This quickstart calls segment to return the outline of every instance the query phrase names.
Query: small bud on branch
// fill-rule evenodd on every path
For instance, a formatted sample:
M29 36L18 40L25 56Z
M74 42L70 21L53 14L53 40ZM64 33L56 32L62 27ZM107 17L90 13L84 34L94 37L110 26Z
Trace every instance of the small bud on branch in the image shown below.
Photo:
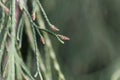
M36 17L36 15L34 11L32 14L32 20L35 21Z
M59 35L59 37L63 40L70 40L70 38L66 36L62 35Z
M54 31L60 31L55 25L51 25L51 29Z
M42 36L41 41L44 45L45 44L45 40Z
M1 1L0 3L1 8L2 7L6 14L10 13L9 12L9 10Z

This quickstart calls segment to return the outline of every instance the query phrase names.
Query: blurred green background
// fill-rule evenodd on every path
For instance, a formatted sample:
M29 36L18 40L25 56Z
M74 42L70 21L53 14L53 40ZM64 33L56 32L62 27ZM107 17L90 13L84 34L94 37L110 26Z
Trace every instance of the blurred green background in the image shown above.
M120 80L120 0L41 0L43 1L43 5L46 11L51 22L61 29L61 33L71 38L71 40L67 42L65 42L65 45L60 44L56 39L52 39L57 56L61 66L61 68L66 77L66 80Z

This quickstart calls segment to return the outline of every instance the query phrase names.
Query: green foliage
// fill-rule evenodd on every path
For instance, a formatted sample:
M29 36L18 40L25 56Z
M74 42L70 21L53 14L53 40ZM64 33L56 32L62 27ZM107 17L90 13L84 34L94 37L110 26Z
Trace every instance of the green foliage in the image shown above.
M1 37L0 46L0 66L1 79L6 80L37 80L35 79L44 80L53 80L52 71L52 66L51 68L52 63L54 67L53 69L55 69L58 76L58 80L65 80L64 76L60 69L54 50L53 50L51 42L49 37L48 34L50 34L54 36L62 43L64 43L64 40L69 40L69 38L59 34L55 32L60 30L54 26L49 20L39 0L26 0L28 1L22 0L0 0L0 4L2 12L1 11L2 15L0 21L0 39ZM28 38L28 44L29 42L28 48L29 51L33 51L34 52L29 52L28 55L25 60L28 60L28 62L24 62L21 50L24 40L23 42L23 35L24 30ZM45 47L40 47L43 49L45 56L45 58L42 57L44 56L40 53L42 52L40 48L39 50L38 40L37 42L38 35L37 37L38 34L41 41L41 44L45 45L43 46ZM34 64L32 64L28 66L26 65L34 58L35 58L35 63L33 63L37 66L32 66ZM31 66L36 70L36 73L33 75L31 71L29 66ZM44 23L46 22L49 26L51 29L52 30L46 29L46 28ZM32 9L27 3L29 2L31 6L32 4ZM32 54L36 55L35 56L35 57L32 57ZM32 12L29 11L30 10L32 10ZM37 78L38 76L39 74L39 78ZM31 14L31 12L32 13L32 17ZM44 17L45 21L43 19ZM43 13L43 17L42 15ZM29 59L30 57L30 61Z

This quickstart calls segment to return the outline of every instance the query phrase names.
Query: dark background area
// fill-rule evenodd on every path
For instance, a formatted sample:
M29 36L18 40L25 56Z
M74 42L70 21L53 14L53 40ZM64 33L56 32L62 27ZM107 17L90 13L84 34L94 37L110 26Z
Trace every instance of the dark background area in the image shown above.
M67 79L65 80L119 80L120 68L119 58L120 54L120 4L120 0L43 0L43 5L46 11L51 22L61 29L61 33L70 37L71 39L70 41L66 42L65 41L65 45L60 44L56 39L52 39L57 56L61 66L61 68L65 75Z

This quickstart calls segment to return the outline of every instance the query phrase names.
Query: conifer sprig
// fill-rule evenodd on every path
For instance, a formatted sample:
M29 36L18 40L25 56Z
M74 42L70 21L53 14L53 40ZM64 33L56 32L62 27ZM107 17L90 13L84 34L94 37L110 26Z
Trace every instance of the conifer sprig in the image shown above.
M25 80L36 80L38 75L40 80L53 80L52 75L52 68L51 61L53 64L54 68L56 71L58 75L58 80L65 80L64 76L61 70L59 65L54 51L52 46L51 41L48 35L49 34L54 36L60 42L64 44L65 39L66 40L70 40L69 38L56 32L57 31L61 31L50 22L40 0L12 0L13 1L7 0L0 0L0 6L2 10L2 15L0 21L0 38L1 36L0 45L0 73L2 73L1 76L0 80ZM28 38L29 38L28 41L30 43L27 47L32 50L35 56L36 57L32 57L35 58L36 62L35 61L36 66L32 67L36 69L36 72L35 77L31 72L31 71L24 61L22 55L22 51L21 51L24 40L23 37L24 34L22 33L25 31ZM42 44L46 46L43 47L43 51L40 51L38 43L38 38L40 38ZM32 6L32 13L29 12L29 7L27 3L30 1L32 1L30 3ZM52 29L50 30L48 29L44 23L45 22L46 21L49 26ZM44 59L43 57L45 56L41 55L41 52L45 52L46 57ZM27 55L26 60L30 57L28 56ZM45 18L45 21L42 19Z

